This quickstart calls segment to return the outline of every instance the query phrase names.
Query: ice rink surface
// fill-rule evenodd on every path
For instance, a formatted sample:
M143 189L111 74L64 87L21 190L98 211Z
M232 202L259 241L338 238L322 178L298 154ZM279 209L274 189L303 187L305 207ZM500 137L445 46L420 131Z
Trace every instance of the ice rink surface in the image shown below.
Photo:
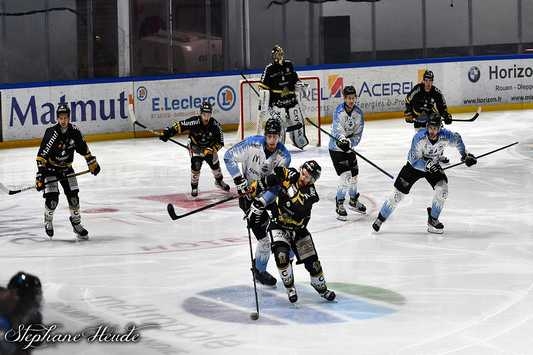
M481 159L472 167L459 166L446 171L449 179L449 196L440 219L446 227L443 235L428 234L426 207L431 204L432 190L423 179L418 182L377 235L370 227L383 201L392 191L392 180L360 159L359 189L369 214L363 217L350 211L347 223L336 220L334 198L337 181L325 144L300 152L291 148L295 168L308 159L317 159L324 171L316 186L321 200L316 206L309 226L330 288L337 292L337 302L329 303L318 296L309 284L309 276L302 264L295 267L296 285L300 298L297 304L289 304L272 257L268 270L278 278L278 288L258 287L261 314L258 321L249 320L249 313L255 310L247 232L236 200L173 222L165 211L167 202L173 203L180 214L227 196L214 188L213 177L207 166L203 165L198 199L190 198L190 170L187 152L178 146L154 138L90 143L90 147L103 169L99 176L79 176L82 222L90 234L90 242L75 242L68 218L68 207L63 194L55 218L55 237L47 241L42 224L44 203L40 193L29 191L11 196L2 193L0 205L0 283L4 285L19 269L38 275L43 283L45 304L43 310L45 322L60 323L65 331L78 332L106 322L122 331L129 322L144 326L139 344L98 344L85 342L48 346L35 354L429 354L532 354L533 342L533 111L503 112L485 112L473 123L455 123L446 127L460 132L469 151L477 155L516 141L521 144ZM395 176L404 164L414 131L401 120L367 121L359 152ZM0 150L0 182L10 187L34 183L36 148ZM460 160L454 147L445 151L452 163ZM77 155L74 166L77 171L86 169L83 158ZM226 141L234 144L236 134L226 133ZM224 167L225 181L234 186Z

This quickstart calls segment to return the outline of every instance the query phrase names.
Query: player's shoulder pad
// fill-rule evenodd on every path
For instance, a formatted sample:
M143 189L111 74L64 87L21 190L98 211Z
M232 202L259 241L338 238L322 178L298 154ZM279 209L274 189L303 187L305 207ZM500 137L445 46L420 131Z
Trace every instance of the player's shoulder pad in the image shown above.
M276 148L279 151L284 155L285 155L290 157L290 153L289 151L283 143L279 142L278 141Z
M414 135L413 140L417 142L423 139L427 136L427 132L428 132L426 128L422 128L424 129L421 129Z
M439 136L442 137L444 137L450 139L454 137L455 136L460 136L460 134L456 132L454 132L445 128L441 128L439 132Z
M359 106L355 105L354 110L362 116L363 116L363 112L361 108Z
M251 145L263 145L266 141L264 136L260 135L256 135L252 136L246 137L244 141L248 144Z
M434 86L432 86L432 89L434 92L439 94L442 95L442 93L440 89Z

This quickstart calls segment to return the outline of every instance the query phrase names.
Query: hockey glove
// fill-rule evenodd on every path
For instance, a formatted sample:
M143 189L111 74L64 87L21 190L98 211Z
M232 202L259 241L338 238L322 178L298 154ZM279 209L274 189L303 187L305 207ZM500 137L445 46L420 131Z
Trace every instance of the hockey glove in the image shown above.
M446 112L445 111L442 115L444 123L448 125L452 123L452 117L450 113Z
M337 146L342 150L342 151L347 152L350 150L351 146L351 144L350 140L344 137L342 137L336 141Z
M164 142L166 142L170 139L169 138L173 136L173 133L171 128L169 127L167 127L162 133L159 137L160 140Z
M443 171L442 168L439 163L432 160L428 160L426 163L426 165L425 170L430 173L440 173Z
M42 171L40 170L39 170L36 175L36 181L35 186L37 191L41 191L45 189L45 177Z
M240 175L233 179L236 186L237 191L240 197L241 196L245 196L248 192L248 183L246 179L245 179Z
M294 168L290 168L288 169L287 178L288 178L290 183L292 184L296 184L298 181L300 177L300 173Z
M211 155L213 155L214 151L214 149L210 147L206 147L205 149L204 147L202 152L204 156Z
M405 113L404 111L404 116L405 122L409 123L413 123L414 122L416 117L414 113L407 111Z
M261 217L265 209L264 204L260 199L254 199L250 208L248 212L247 218L249 227L250 226L259 225L261 224Z
M92 174L96 176L100 171L101 170L95 156L89 155L86 157L86 161L89 169L91 173Z
M476 164L477 162L477 160L475 156L470 153L466 153L461 159L463 161L467 167L469 167Z

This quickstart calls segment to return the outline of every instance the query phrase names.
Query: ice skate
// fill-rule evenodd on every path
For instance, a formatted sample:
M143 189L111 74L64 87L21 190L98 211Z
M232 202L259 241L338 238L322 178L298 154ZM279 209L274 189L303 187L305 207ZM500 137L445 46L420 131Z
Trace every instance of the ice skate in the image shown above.
M197 183L196 185L191 184L191 196L193 197L197 197L198 195L198 187Z
M278 280L265 270L266 271L260 272L254 265L254 274L257 281L262 284L268 286L275 286ZM255 265L255 261L254 259L254 263Z
M216 181L215 179L215 186L224 191L228 191L230 190L230 186L227 184L221 179L217 179Z
M438 234L443 234L444 228L443 224L436 219L431 216L431 208L429 207L427 208L428 216L428 232Z
M350 209L362 214L366 214L366 206L358 200L360 195L358 192L355 197L351 198L353 197L350 198L349 205Z
M54 234L53 221L53 215L45 212L44 221L45 232L51 240Z
M344 206L344 200L336 200L336 209L337 219L342 221L346 221L347 219L347 214L346 210Z
M88 232L85 228L81 225L79 217L75 219L73 217L69 217L70 221L72 225L74 233L76 234L77 239L82 241L87 240L89 239Z
M382 224L385 220L385 218L380 214L378 214L378 216L375 220L372 225L372 227L376 233L377 232L380 230Z
M297 293L295 287L288 287L287 290L288 298L291 303L293 303L297 302L298 298Z
M320 296L329 301L331 301L335 300L336 296L335 292L331 290L326 290L326 291L320 294Z

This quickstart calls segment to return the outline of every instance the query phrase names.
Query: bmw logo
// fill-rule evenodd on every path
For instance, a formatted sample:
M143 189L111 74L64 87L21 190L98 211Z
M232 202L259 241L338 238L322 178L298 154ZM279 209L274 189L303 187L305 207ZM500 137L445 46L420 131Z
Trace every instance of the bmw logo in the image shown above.
M469 69L468 74L468 79L473 83L477 82L480 78L481 73L480 72L479 68L477 66L473 66Z

